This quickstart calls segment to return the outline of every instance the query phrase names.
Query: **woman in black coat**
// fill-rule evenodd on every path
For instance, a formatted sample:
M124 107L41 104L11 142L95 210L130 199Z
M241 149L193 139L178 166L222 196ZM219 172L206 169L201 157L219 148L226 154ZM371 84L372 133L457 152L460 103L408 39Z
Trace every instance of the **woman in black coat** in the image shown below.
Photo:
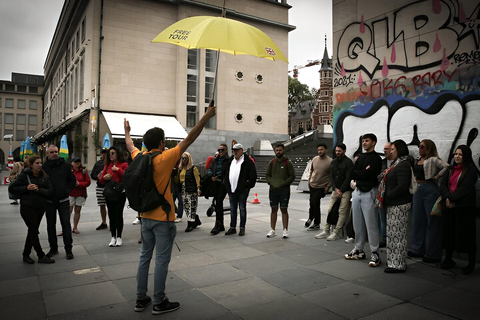
M406 271L407 267L406 263L407 249L407 230L408 218L412 205L412 201L413 197L409 189L412 178L412 171L409 156L409 151L406 143L402 140L397 140L392 143L391 150L393 162L378 178L382 178L379 193L384 189L383 200L383 206L386 207L387 241L387 266L384 273L402 273Z
M442 210L444 221L443 226L443 245L446 252L446 256L444 261L441 265L442 268L447 269L453 268L456 264L452 257L454 251L468 254L469 264L462 270L464 274L468 274L472 273L475 267L476 254L475 185L477 181L477 171L473 161L471 149L465 145L461 145L457 147L454 156L454 163L449 169L448 173L443 176L442 183L440 188L442 200Z
M23 253L23 261L29 264L33 264L34 260L29 257L33 246L37 254L39 263L54 263L54 260L45 255L40 244L39 237L39 226L45 212L45 208L47 199L51 198L53 194L53 187L47 175L42 169L42 159L38 156L34 155L29 157L28 161L30 168L25 169L9 187L9 191L20 198L20 213L28 229L27 236Z

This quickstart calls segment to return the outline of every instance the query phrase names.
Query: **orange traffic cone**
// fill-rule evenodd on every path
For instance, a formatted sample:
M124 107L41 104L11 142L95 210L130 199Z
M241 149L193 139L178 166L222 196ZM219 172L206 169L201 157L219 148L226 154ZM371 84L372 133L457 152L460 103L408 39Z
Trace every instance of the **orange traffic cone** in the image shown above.
M260 204L259 199L258 201L257 193L255 193L255 197L253 201L249 201L249 203L256 204Z

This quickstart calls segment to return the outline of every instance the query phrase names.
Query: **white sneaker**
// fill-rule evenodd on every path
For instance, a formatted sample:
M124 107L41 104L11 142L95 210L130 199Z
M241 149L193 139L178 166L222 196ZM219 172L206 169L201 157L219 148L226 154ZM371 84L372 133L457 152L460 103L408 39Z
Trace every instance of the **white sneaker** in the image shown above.
M140 219L137 217L132 223L133 225L137 225L141 223Z
M182 221L182 218L177 218L173 221L176 223L178 223Z
M272 238L276 236L276 232L274 230L270 230L267 234L266 237L268 238Z
M334 232L333 231L330 235L330 236L327 237L327 241L334 241L338 239L338 234Z
M288 229L284 229L283 232L283 236L281 237L285 239L289 238L289 236L287 230Z
M114 237L112 237L110 243L109 242L109 247L113 247L116 246L116 238Z
M322 232L316 235L315 238L317 239L321 239L326 238L330 236L330 232L326 231L322 231Z
M346 238L345 243L349 244L353 244L354 242L354 238L351 238L347 237L347 240Z
M119 247L122 246L122 238L118 237L116 240L116 242L115 246Z

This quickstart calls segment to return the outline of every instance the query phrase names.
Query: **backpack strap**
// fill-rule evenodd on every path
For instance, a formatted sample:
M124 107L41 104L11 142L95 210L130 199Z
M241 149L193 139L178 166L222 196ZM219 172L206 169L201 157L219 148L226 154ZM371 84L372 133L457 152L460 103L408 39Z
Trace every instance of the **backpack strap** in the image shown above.
M150 153L151 157L151 161L152 163L149 165L152 165L152 173L153 173L153 159L157 156L163 153L160 151L155 151ZM170 185L171 178L172 177L170 177L164 190L164 192L160 195L164 196L167 190L169 183ZM142 155L146 153L147 152L143 152Z

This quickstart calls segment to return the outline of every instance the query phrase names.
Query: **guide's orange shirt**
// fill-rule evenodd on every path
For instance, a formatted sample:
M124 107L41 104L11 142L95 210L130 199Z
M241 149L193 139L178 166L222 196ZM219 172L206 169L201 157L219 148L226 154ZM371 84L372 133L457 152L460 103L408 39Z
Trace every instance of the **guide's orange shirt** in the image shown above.
M162 194L164 193L165 198L171 206L171 210L168 214L168 220L167 215L162 209L161 206L153 210L147 212L141 213L141 217L161 221L175 221L175 211L172 193L171 190L171 183L170 179L172 171L180 156L180 150L178 146L174 147L174 148L164 151L153 159L153 178L158 191ZM140 152L140 150L136 149L131 154L133 160ZM148 153L155 151L162 151L158 149L151 149ZM167 189L165 189L168 183Z

